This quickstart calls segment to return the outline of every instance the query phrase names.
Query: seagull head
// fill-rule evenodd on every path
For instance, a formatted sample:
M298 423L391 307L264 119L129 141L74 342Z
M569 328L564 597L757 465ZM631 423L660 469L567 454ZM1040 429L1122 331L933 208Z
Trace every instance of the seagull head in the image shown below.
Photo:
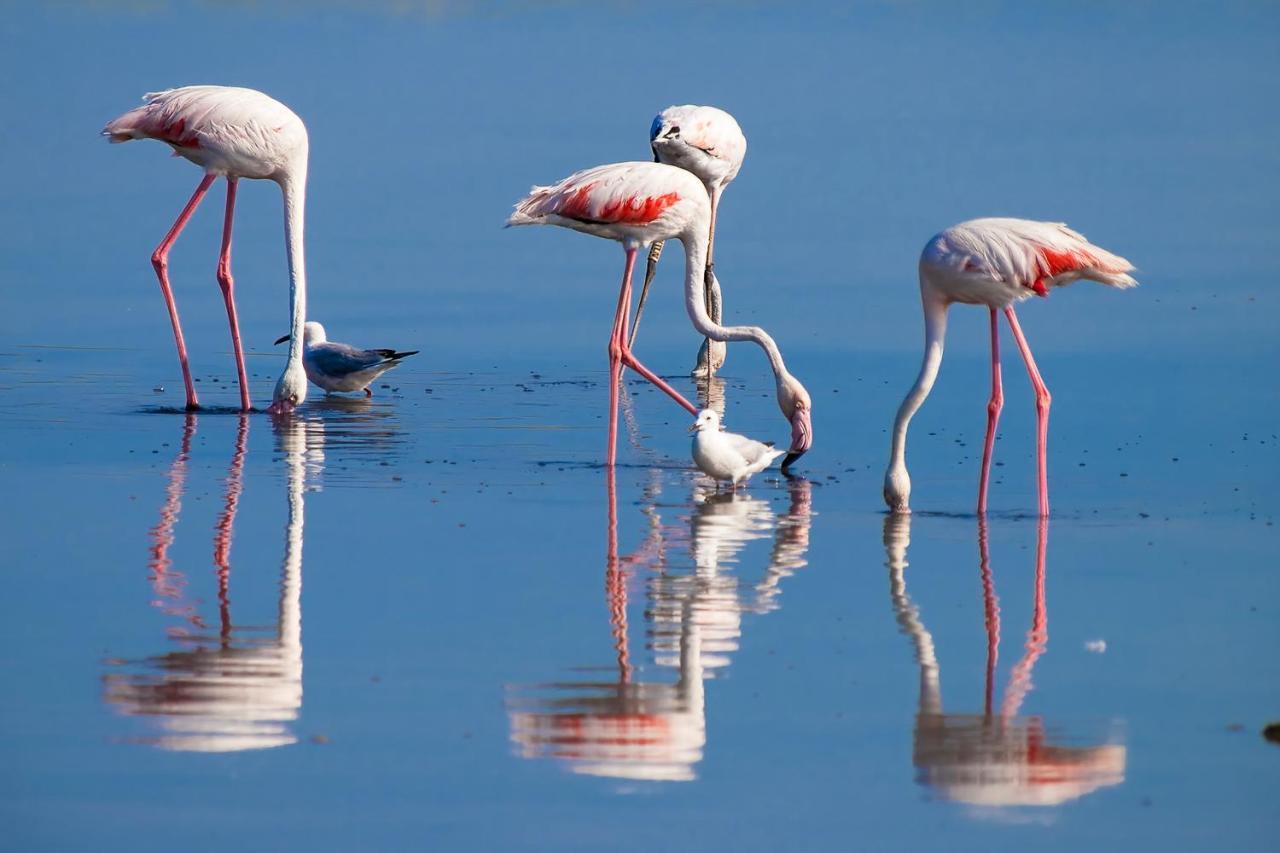
M307 321L304 325L304 336L303 334L304 345L311 344L327 342L326 332L322 324L315 321ZM291 336L287 334L277 339L274 344L278 345L286 341L290 340Z
M704 409L699 412L695 421L689 428L689 432L718 431L722 428L720 424L720 418L716 411L708 408Z

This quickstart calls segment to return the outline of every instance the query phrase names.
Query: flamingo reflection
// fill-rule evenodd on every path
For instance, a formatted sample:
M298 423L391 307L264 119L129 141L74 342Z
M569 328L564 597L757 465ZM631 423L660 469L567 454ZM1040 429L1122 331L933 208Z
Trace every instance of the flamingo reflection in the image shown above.
M175 649L138 660L114 661L104 680L104 698L120 714L149 718L156 732L137 739L163 750L221 752L269 748L297 742L290 724L297 720L302 701L301 580L306 468L321 456L324 422L294 418L276 424L276 438L286 466L287 521L275 624L268 627L239 625L233 621L231 588L233 532L243 486L243 474L250 420L241 415L215 530L213 555L218 587L218 629L210 630L186 595L187 580L174 567L169 555L180 514L197 415L187 414L180 448L173 462L159 523L153 528L149 575L159 609L181 621L168 632Z
M884 538L892 604L899 627L912 640L919 669L919 693L914 735L913 761L917 769L917 780L947 800L982 806L1055 806L1124 781L1126 750L1121 744L1079 745L1064 743L1063 733L1046 725L1040 716L1020 716L1021 705L1032 686L1032 671L1048 642L1045 576L1048 518L1041 517L1038 522L1032 622L1022 657L1014 664L1000 707L995 706L995 684L1000 634L1000 610L990 560L986 519L979 519L978 538L987 645L983 713L944 713L940 683L940 670L934 641L906 590L905 573L910 535L911 515L891 514L884 521Z
M508 706L513 744L523 758L555 758L574 773L625 779L665 781L691 781L706 744L705 682L731 661L729 655L738 648L743 613L776 610L780 580L806 564L812 485L799 477L791 481L791 511L778 519L767 502L743 494L695 495L695 507L686 524L663 525L659 512L660 472L652 471L641 510L650 519L646 539L634 553L619 556L616 470L606 469L607 507L605 593L610 619L614 664L592 679L509 687ZM627 592L642 581L646 596L647 642L659 670L674 671L674 681L651 676L630 655ZM763 579L754 586L743 585L731 571L747 543L773 535L776 540ZM684 567L672 565L672 556L688 554Z

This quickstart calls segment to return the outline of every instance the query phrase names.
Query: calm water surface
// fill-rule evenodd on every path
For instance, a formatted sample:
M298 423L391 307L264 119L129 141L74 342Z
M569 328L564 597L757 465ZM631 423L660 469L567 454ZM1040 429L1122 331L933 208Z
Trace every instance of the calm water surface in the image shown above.
M0 208L0 483L7 498L0 563L0 823L5 849L654 849L1260 849L1274 845L1280 752L1260 731L1280 715L1277 544L1279 298L1273 285L1280 123L1270 109L1280 78L1280 16L1271 5L866 5L849 12L813 7L466 4L119 4L10 7L0 22L0 84L13 125L0 141L8 181ZM527 187L593 163L647 157L645 130L655 109L685 101L723 104L739 117L752 146L721 212L716 254L730 318L769 327L815 398L816 447L787 479L772 471L736 494L718 494L689 466L686 414L629 375L617 473L601 468L607 395L604 350L622 255L613 245L547 229L503 232L504 214ZM258 86L290 104L311 127L308 233L312 314L342 340L424 350L363 399L312 398L291 421L234 413L234 377L215 271L221 199L199 213L173 253L171 269L205 412L182 414L181 377L147 257L200 177L156 144L105 146L95 132L145 91L197 81ZM913 424L914 516L887 518L879 500L889 421L919 362L915 258L930 233L977 214L1063 219L1138 263L1143 287L1122 294L1082 284L1019 312L1055 401L1049 444L1053 519L1034 519L1033 401L1018 361L1010 359L990 518L972 517L987 399L986 316L957 308L940 384ZM785 441L763 358L734 346L721 383L699 390L685 377L697 344L678 298L679 249L670 250L639 343L645 361L689 394L711 392L734 430ZM234 268L255 399L265 405L284 358L270 346L287 322L278 191L243 184Z

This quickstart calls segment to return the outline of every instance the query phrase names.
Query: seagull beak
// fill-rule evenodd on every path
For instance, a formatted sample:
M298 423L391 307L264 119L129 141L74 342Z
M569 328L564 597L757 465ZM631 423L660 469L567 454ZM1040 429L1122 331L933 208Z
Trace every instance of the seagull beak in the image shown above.
M699 427L699 422L695 422L689 426L688 431L690 433L696 432Z
M788 453L784 459L781 468L786 469L810 449L812 442L812 429L810 412L807 406L797 406L792 417L792 442Z
M278 345L291 339L291 335L287 334L274 341L274 345Z

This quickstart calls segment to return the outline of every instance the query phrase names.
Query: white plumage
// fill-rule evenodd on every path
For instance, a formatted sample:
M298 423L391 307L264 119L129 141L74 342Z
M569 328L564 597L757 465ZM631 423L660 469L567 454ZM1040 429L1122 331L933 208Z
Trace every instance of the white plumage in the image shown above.
M963 222L942 231L927 243L921 257L921 270L948 301L1002 308L1034 295L1046 296L1050 287L1064 286L1080 279L1088 279L1119 288L1133 287L1137 282L1127 274L1135 268L1129 261L1090 243L1085 237L1064 224L1009 218L984 218Z
M738 123L728 112L711 106L684 105L668 107L655 117L650 130L651 147L658 160L690 171L703 181L710 191L712 187L723 188L736 177L744 161L747 143Z
M722 431L719 415L713 409L705 409L700 412L693 426L692 455L695 463L699 469L717 481L727 481L735 486L768 467L775 460L785 455L786 451L741 435Z
M533 186L528 197L518 203L507 223L511 226L533 224L553 224L609 239L640 244L676 236L696 218L709 216L709 201L704 186L686 170L662 164L638 161L603 165L579 171L551 186Z

